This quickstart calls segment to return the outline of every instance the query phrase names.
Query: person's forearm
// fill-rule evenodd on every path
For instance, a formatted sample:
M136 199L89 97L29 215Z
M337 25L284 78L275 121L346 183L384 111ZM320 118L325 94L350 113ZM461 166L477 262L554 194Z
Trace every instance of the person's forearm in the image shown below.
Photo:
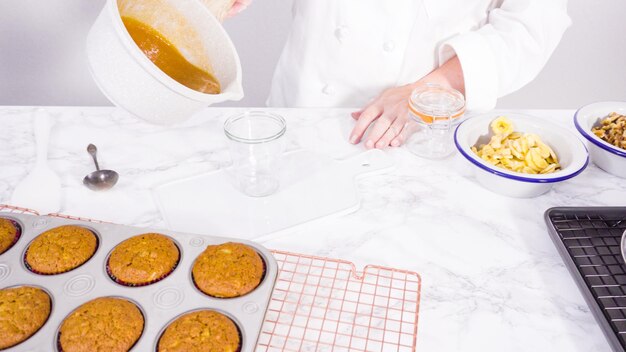
M417 86L426 83L431 83L440 85L447 88L452 88L457 90L463 94L465 94L465 86L462 68L458 57L454 56L454 57L413 84L415 86Z

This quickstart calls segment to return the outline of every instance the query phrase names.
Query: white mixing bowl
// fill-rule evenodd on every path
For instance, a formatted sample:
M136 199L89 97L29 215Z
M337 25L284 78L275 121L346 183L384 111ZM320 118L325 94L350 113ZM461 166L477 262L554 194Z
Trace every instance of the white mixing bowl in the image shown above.
M546 120L530 116L514 113L489 113L467 119L458 126L455 132L455 143L458 150L472 165L476 179L485 188L499 194L519 198L529 198L538 196L550 190L553 184L567 180L581 173L589 163L588 153L584 145L575 134L563 127ZM491 134L490 123L499 116L505 116L514 123L515 131L536 134L541 137L542 141L551 147L559 159L562 169L550 174L537 175L520 173L497 167L483 160L470 149L479 143L487 143Z
M609 113L614 112L622 115L626 115L626 102L599 102L582 107L576 113L574 117L574 122L577 129L586 140L592 162L601 169L609 173L619 177L626 178L626 150L616 147L601 139L591 132L592 127L598 123L603 118L609 115Z
M93 25L87 37L87 55L91 73L99 88L114 104L147 121L160 124L169 124L183 121L198 111L209 105L228 100L240 100L243 96L240 59L230 39L219 22L208 9L197 0L107 0L106 4ZM127 15L154 27L174 44L185 56L191 62L203 68L211 68L216 77L220 81L222 89L221 94L205 94L182 85L163 72L149 60L134 42L125 28L120 15L121 10Z

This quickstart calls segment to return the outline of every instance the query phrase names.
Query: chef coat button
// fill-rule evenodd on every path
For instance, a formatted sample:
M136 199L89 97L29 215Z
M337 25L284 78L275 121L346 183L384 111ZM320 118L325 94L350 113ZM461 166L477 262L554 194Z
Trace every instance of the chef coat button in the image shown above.
M348 28L345 26L340 26L335 29L334 34L336 38L339 42L343 42L346 38L348 34Z
M383 50L387 52L392 52L395 48L395 42L390 40L390 41L385 42L383 45Z
M322 90L322 93L326 95L333 95L335 93L335 89L331 86L327 84L327 85L324 86Z

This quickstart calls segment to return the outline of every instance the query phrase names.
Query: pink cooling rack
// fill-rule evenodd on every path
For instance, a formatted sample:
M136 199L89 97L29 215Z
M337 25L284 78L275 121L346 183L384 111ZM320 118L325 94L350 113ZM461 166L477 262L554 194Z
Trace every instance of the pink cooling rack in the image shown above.
M416 346L421 280L418 273L370 265L366 266L363 273L358 273L353 263L347 261L274 251L280 270L257 347L257 351L414 351Z
M261 352L290 351L399 351L415 351L418 328L421 282L420 275L414 272L372 265L367 265L361 273L357 271L354 264L347 261L279 251L273 251L280 270L257 345L256 350ZM37 214L32 210L0 204L0 211ZM49 214L52 216L87 221L99 221L60 214Z

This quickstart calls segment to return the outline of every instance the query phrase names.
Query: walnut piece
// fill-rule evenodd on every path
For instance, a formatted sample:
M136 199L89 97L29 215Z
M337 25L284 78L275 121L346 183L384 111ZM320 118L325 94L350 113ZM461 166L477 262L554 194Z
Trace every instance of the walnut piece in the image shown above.
M598 125L592 128L592 132L601 139L621 149L626 149L626 115L621 115L615 112L612 112L606 117L602 119Z

